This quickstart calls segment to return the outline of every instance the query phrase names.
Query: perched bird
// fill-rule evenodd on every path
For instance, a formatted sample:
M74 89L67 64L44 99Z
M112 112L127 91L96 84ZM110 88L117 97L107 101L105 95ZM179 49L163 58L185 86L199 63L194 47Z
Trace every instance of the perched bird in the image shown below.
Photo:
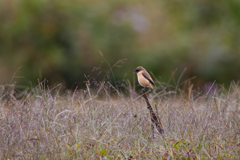
M144 87L144 91L146 87L150 87L150 88L154 89L154 83L150 75L149 74L143 67L140 66L138 67L133 71L137 73L138 81L140 85Z

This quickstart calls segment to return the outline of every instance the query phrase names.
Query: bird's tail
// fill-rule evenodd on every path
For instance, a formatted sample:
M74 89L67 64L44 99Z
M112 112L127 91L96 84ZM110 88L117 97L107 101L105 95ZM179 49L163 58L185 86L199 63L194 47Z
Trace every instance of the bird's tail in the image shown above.
M151 83L150 88L154 90L154 87Z

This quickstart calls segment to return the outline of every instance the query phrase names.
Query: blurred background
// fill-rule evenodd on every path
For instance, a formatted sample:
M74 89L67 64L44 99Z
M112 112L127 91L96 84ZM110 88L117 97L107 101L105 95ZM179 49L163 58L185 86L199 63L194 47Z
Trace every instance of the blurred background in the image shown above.
M141 65L163 82L168 82L175 71L176 81L186 67L181 81L197 76L190 81L196 86L202 86L214 82L228 86L232 80L239 81L240 75L240 0L220 0L216 1L202 0L187 0L183 1L175 0L154 0L150 1L136 0L113 0L104 2L97 0L0 0L0 85L9 83L13 80L19 88L37 85L39 80L47 79L49 84L61 83L67 88L72 89L78 86L84 86L84 82L90 77L97 80L108 79L112 81L113 77L109 65L113 67L112 70L117 82L127 78L132 82L134 78L133 71L137 66Z

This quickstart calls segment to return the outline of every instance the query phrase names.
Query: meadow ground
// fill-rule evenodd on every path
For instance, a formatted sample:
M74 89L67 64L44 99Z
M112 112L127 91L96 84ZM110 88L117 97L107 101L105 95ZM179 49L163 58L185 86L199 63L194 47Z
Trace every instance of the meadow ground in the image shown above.
M175 88L167 87L163 88L158 92L147 92L150 103L160 118L165 131L163 136L159 134L155 128L155 138L152 137L150 115L145 102L138 90L127 82L124 85L126 89L122 92L118 91L109 83L100 82L94 87L87 82L85 90L78 89L74 92L67 92L60 94L61 85L50 88L42 82L34 88L21 92L14 92L14 87L2 86L0 94L0 159L116 159L230 159L238 159L240 156L240 87L233 82L228 91L223 88L219 88L213 92L202 93L194 91L190 88L187 93Z

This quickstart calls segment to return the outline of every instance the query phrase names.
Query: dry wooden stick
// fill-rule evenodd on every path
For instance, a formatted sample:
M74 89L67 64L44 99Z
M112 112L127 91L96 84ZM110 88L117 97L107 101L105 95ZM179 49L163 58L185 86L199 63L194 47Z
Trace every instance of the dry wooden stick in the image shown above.
M145 93L145 91L143 88L142 93L143 91L143 96L146 101L147 105L148 110L149 108L152 123L154 123L157 129L160 134L164 134L164 130L161 123L160 119L157 117L152 108L147 97Z

